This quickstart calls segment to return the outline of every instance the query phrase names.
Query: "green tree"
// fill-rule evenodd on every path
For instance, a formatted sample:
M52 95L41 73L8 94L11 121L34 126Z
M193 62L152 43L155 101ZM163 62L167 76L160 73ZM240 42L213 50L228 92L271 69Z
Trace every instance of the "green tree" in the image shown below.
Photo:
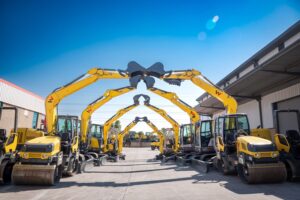
M121 129L121 124L120 120L117 120L114 124L114 126L120 133Z

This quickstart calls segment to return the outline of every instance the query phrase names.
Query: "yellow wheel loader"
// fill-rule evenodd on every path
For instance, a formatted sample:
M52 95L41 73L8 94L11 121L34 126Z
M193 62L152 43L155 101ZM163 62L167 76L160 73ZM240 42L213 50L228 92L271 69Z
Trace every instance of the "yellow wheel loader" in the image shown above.
M12 171L12 180L14 184L47 185L53 185L59 182L62 175L71 176L81 169L81 165L84 160L79 154L79 136L77 131L78 129L78 116L69 116L59 115L57 119L55 132L46 136L33 139L26 142L19 153Z
M35 138L44 136L44 132L29 128L17 128L18 120L18 112L16 107L3 107L1 108L0 109L0 117L1 119L1 114L3 110L9 110L14 111L14 127L9 134L7 138L6 138L6 129L0 129L1 134L4 139L3 149L2 148L3 153L0 157L0 183L10 183L11 181L11 176L13 168L16 162L18 157L18 153L23 147L26 141L28 141Z
M250 184L254 183L275 182L282 182L286 180L287 174L284 164L280 161L278 152L275 145L269 140L260 137L250 136L250 130L247 115L243 114L232 114L218 117L215 122L215 138L217 153L215 164L219 170L223 172L224 175L237 173L243 181Z

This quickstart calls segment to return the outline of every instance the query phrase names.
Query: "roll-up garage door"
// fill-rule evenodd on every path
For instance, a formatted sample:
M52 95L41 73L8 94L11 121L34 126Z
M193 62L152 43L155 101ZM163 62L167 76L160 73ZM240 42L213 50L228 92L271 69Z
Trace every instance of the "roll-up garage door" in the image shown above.
M286 130L296 130L299 132L300 127L299 123L300 103L300 96L294 98L283 101L277 103L277 110L279 110L279 112L277 114L277 120L276 125L277 123L277 128L281 134L285 134L286 132Z

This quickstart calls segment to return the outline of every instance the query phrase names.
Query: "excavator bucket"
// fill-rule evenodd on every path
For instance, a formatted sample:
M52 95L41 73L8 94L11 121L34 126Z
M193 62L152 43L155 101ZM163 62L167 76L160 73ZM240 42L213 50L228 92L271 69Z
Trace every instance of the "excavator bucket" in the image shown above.
M250 184L259 183L271 183L282 182L286 180L287 178L287 172L285 166L282 162L280 162L276 164L273 163L269 164L255 164L253 165L247 164L247 169L241 167L238 167L238 173L241 178L246 182Z
M147 88L151 88L153 87L155 83L155 79L152 77L146 75L147 73L147 69L146 69L136 62L134 61L132 61L128 63L127 68L127 72L129 73L130 79L129 78L130 84L131 86L136 88L139 82L142 80L145 82Z
M54 185L57 181L57 169L55 165L27 165L15 164L13 168L12 175L12 182L17 185Z

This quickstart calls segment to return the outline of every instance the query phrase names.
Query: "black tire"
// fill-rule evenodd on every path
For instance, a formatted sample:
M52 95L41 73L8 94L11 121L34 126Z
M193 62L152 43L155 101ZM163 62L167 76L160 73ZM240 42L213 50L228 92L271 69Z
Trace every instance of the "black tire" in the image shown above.
M222 158L220 159L218 159L217 162L217 166L218 172L219 170L222 174L223 172L223 175L227 175L230 174L228 168Z
M151 150L155 150L155 146L151 146Z
M119 161L119 155L116 155L114 161L117 162Z
M64 166L60 165L56 167L54 177L55 175L54 180L53 186L54 185L55 185L60 182L61 176L62 178L63 167Z
M239 176L244 183L248 183L247 176L247 171L243 165L242 164L238 164L237 169L238 176Z

